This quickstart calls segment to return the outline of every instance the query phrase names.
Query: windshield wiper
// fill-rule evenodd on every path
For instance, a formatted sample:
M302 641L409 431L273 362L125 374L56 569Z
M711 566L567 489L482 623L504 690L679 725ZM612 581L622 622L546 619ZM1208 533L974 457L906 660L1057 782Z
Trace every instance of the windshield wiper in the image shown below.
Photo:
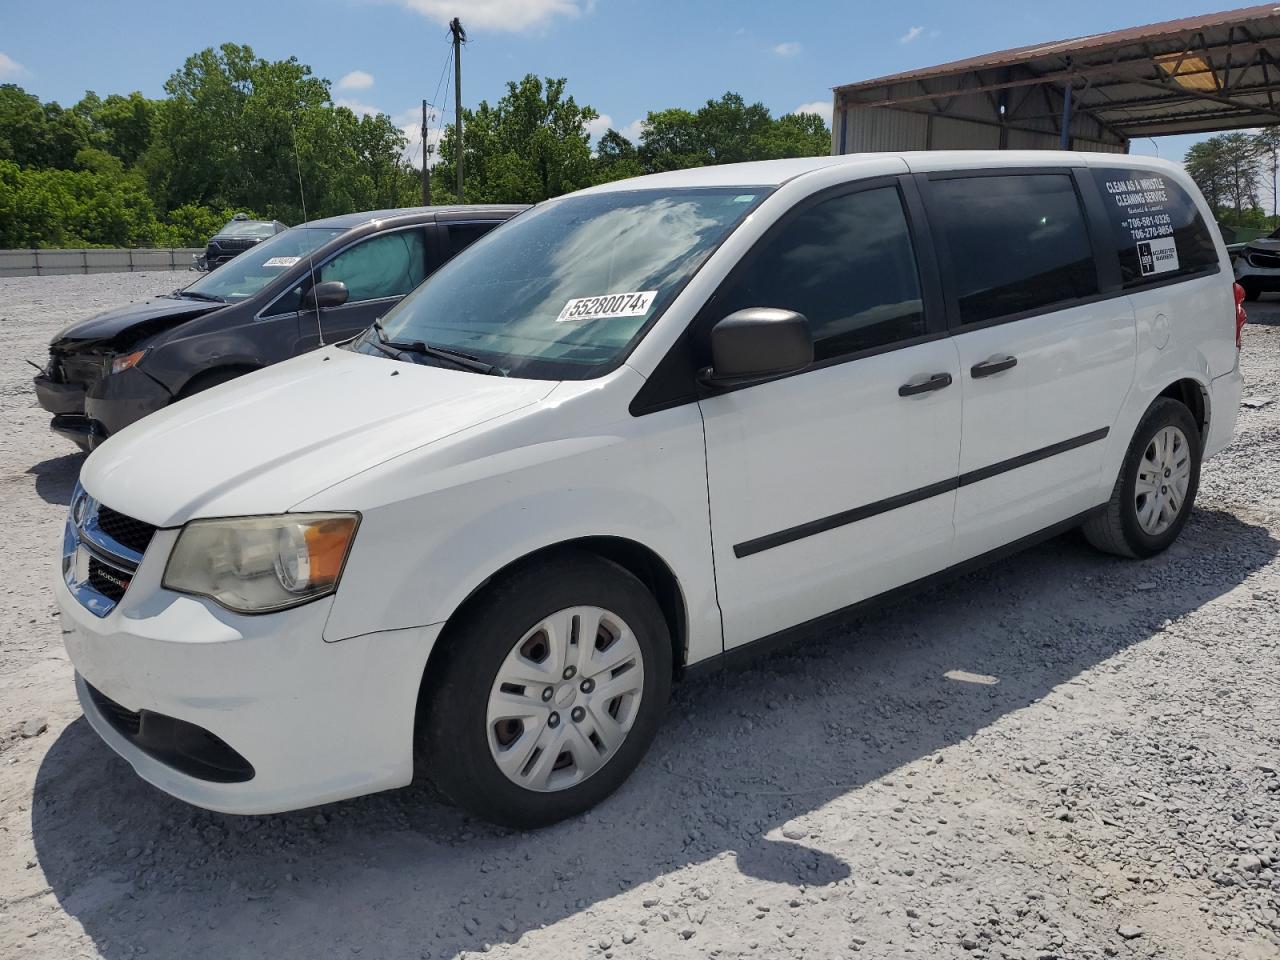
M223 298L208 294L186 290L176 291L180 296L192 299L211 302L223 303L228 302Z
M460 368L489 375L506 376L505 371L498 367L465 353L447 348L430 345L421 340L406 342L396 341L388 338L380 319L374 321L373 325L377 338L374 344L387 353L391 350L428 357L449 362Z

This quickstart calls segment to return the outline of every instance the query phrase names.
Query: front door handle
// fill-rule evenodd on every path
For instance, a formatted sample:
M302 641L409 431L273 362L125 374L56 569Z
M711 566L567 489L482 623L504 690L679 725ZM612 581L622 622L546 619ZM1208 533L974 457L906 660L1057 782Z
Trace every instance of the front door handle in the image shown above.
M1006 356L1000 358L992 359L981 362L971 367L971 376L976 379L987 377L1009 370L1017 365L1017 358L1013 356Z
M899 396L904 397L912 396L943 389L951 385L953 379L950 373L937 373L925 379L911 382L900 386L898 390Z

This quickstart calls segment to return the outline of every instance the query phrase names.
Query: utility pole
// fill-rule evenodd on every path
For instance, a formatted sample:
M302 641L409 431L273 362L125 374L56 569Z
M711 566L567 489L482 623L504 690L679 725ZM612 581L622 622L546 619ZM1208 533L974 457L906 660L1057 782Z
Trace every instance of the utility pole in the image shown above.
M428 207L431 203L430 192L430 178L428 144L428 115L427 111L428 105L427 100L423 99L422 105L421 143L422 153L422 205Z
M464 151L461 85L461 46L467 39L459 18L455 17L449 25L452 34L455 72L455 116L456 134L457 202L464 203Z

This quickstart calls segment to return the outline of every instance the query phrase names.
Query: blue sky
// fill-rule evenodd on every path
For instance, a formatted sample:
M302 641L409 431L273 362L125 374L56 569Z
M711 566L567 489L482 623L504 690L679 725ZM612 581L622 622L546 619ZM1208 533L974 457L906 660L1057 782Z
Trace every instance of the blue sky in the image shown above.
M226 41L246 43L268 59L294 55L333 82L335 98L357 109L380 109L408 128L416 128L420 98L435 96L448 51L446 22L460 15L472 40L463 51L465 104L500 98L506 81L530 73L568 77L570 92L629 134L648 110L676 106L692 108L731 89L782 114L805 106L829 113L831 86L996 50L1202 13L1213 8L1202 2L1167 2L1156 7L1090 0L1053 4L901 1L887 4L804 0L783 4L736 0L326 0L219 0L213 3L80 0L0 0L0 82L17 82L42 98L72 104L87 90L162 95L164 81L190 52ZM1133 151L1180 159L1192 137L1135 142Z

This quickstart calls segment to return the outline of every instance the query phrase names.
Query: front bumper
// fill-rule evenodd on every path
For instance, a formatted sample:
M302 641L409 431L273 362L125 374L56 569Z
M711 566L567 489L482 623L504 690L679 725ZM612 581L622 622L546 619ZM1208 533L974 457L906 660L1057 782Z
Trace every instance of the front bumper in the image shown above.
M439 626L375 633L327 644L321 636L333 599L320 600L289 611L259 616L235 615L208 601L163 591L159 581L177 530L158 531L123 599L103 618L80 605L59 575L54 586L67 651L77 671L77 692L89 724L144 780L187 802L220 812L250 814L281 812L405 785L412 779L413 728L419 682ZM185 771L195 768L153 743L138 742L111 712L116 707L144 717L152 715L190 725L222 742L251 768L250 779L222 783Z
M37 400L44 409L55 414L50 426L51 430L88 450L92 449L108 436L149 414L165 407L173 400L167 389L137 367L89 383L57 382L42 374L34 378Z
M1260 266L1250 262L1249 258L1244 255L1238 255L1233 262L1234 274L1237 281L1246 281L1258 291L1273 291L1280 290L1280 265L1274 266ZM1280 256L1276 260L1280 264Z

